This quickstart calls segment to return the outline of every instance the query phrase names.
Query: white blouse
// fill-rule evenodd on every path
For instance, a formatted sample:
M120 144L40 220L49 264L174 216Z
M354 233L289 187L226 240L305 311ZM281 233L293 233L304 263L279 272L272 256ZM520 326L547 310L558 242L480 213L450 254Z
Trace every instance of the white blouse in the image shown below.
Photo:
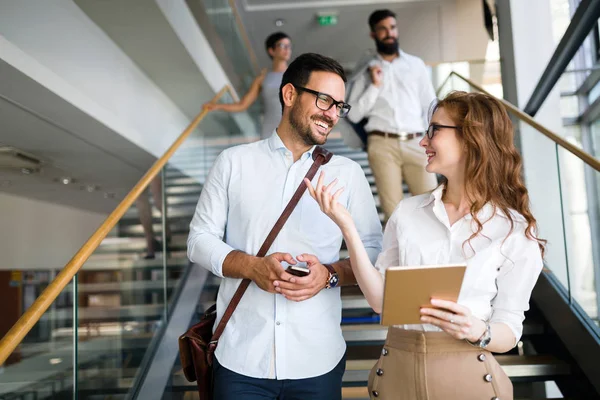
M528 310L530 295L543 266L541 254L537 242L525 237L526 219L515 211L511 213L515 227L509 235L510 222L504 213L499 209L494 212L494 207L488 202L477 215L483 226L483 230L470 243L466 242L476 229L472 216L468 214L451 226L442 199L443 185L431 193L405 199L398 205L387 224L384 235L383 249L374 266L385 276L385 269L394 266L410 266L466 263L467 267L457 303L469 308L474 316L490 323L503 323L510 327L517 341L521 338L524 312ZM441 329L429 324L421 325L406 325L401 328L412 330L437 331Z

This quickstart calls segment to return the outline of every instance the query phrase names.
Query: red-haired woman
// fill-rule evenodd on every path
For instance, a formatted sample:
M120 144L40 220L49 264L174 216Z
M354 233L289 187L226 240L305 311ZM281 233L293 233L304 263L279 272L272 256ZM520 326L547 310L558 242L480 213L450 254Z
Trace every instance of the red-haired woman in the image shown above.
M374 267L370 262L350 215L336 200L343 188L336 190L334 181L324 187L322 174L316 187L309 186L310 193L318 202L321 208L341 229L349 250L354 274L370 306L379 313L382 307L385 269L392 266L406 266L465 263L467 267L457 303L432 299L433 308L421 308L421 325L394 326L390 328L382 354L370 375L369 386L371 398L420 400L431 399L513 399L512 384L490 352L502 353L512 349L521 338L524 314L528 308L531 292L541 271L545 240L538 239L536 221L530 210L528 192L522 180L522 161L513 143L513 128L504 106L493 97L475 93L453 92L435 105L427 133L420 143L428 157L427 171L443 175L446 181L431 193L405 199L396 208L385 229L383 249Z

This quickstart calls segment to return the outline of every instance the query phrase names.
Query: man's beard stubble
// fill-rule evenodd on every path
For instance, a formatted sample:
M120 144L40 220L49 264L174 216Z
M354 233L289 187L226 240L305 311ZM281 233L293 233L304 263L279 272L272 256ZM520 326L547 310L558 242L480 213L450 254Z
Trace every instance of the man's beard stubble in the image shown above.
M377 51L380 53L388 55L393 55L398 53L398 40L392 37L393 41L389 43L384 42L388 39L390 38L385 38L384 41L378 41L380 40L375 39Z
M311 146L316 145L323 145L326 141L326 137L322 142L318 138L314 136L310 125L303 124L302 120L299 118L302 114L300 104L296 102L290 111L290 118L289 116L290 125L294 130L298 138L302 141L307 145Z

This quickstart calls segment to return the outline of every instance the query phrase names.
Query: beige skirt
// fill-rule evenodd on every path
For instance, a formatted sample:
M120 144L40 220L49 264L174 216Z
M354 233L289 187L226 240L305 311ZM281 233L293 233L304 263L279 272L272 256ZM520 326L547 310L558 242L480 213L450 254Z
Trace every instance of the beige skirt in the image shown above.
M369 378L369 393L371 399L398 400L513 400L513 389L511 381L490 352L472 346L464 341L457 340L442 332L432 332L410 331L397 328L390 328L381 356L371 371Z

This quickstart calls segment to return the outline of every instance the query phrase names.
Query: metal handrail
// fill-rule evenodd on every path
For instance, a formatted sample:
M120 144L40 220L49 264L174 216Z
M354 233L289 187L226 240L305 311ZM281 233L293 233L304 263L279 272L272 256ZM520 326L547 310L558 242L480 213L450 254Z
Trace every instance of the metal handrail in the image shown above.
M153 165L105 220L102 224L70 260L55 278L5 335L0 342L0 367L6 360L23 339L76 274L120 219L166 164L175 152L204 118L208 112L205 108L194 119L164 154ZM228 91L233 97L233 92L230 86L226 84L213 98L210 102L216 102Z
M440 90L444 87L450 78L454 75L465 82L478 91L494 97L500 101L507 109L511 113L524 122L531 126L554 142L580 159L589 166L600 172L600 160L570 143L566 140L537 122L529 115L524 112L511 103L505 100L492 95L482 87L469 79L454 71L452 71L444 81L440 87Z

